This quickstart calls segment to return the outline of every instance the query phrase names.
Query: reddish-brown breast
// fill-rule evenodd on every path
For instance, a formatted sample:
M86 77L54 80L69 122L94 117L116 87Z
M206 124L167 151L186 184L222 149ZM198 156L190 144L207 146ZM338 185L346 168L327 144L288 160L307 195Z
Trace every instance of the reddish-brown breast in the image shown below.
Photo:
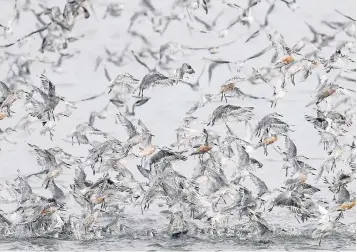
M220 93L223 93L233 90L235 86L235 83L231 83L223 85L222 84L220 91Z
M346 202L341 204L338 208L340 210L347 210L352 208L356 205L356 201L351 201L353 202Z
M272 137L264 139L264 144L269 145L277 141L279 139L275 136L272 136Z
M198 149L198 152L203 153L205 153L211 150L212 148L212 147L204 145L202 147L201 145Z
M2 120L7 117L7 114L0 112L0 120Z
M295 61L294 57L290 55L286 55L288 56L283 56L285 57L281 58L281 62L285 64L289 64L294 61Z

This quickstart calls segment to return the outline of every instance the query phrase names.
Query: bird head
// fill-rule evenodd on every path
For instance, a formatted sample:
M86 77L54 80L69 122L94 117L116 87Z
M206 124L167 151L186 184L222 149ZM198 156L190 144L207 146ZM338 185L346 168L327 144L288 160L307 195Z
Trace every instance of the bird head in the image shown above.
M71 165L72 164L67 163L62 161L61 163L63 168L64 167L70 169Z
M188 64L187 63L183 63L182 67L181 68L184 72L190 74L194 74L195 72L193 68Z

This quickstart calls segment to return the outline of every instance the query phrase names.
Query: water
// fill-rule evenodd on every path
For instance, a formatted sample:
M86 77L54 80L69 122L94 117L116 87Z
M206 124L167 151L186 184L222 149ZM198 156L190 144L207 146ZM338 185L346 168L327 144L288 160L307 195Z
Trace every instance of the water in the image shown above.
M287 211L280 209L271 213L264 212L264 216L276 232L268 237L232 237L228 234L191 235L176 240L164 235L168 221L158 214L158 208L153 208L143 214L135 209L126 209L126 214L131 217L131 222L136 225L135 231L121 233L112 237L84 241L51 238L1 239L0 250L175 250L321 250L355 250L355 208L347 212L343 221L347 226L323 239L322 245L318 247L318 240L311 238L312 230L316 227L314 218L300 225L292 215L287 215ZM72 102L104 91L108 84L102 66L94 72L95 61L98 56L105 56L104 47L120 53L127 43L131 43L130 48L136 51L142 47L142 43L139 39L128 36L126 32L131 15L140 8L139 1L120 1L125 6L121 17L102 20L106 5L110 1L92 1L97 13L86 20L78 20L70 36L85 35L80 40L69 44L69 51L81 50L74 58L64 60L61 73L56 73L46 64L35 62L31 65L31 77L35 85L40 85L39 76L43 71L55 84L58 92ZM175 141L175 131L188 110L204 93L217 93L220 85L237 73L222 65L217 67L213 72L211 84L208 84L207 68L198 91L194 92L186 84L165 88L155 88L144 93L152 98L147 104L137 109L137 115L155 135L154 142L160 145L168 145ZM63 140L77 124L88 120L90 111L98 111L106 106L109 96L106 95L95 100L76 104L78 108L69 118L62 119L55 129L54 141L39 134L39 125L33 125L35 132L30 135L25 132L17 132L8 138L17 145L2 142L0 156L1 182L14 179L18 168L24 174L39 171L35 155L26 143L36 144L44 149L58 145L68 152L80 156L87 155L88 146L74 146ZM148 23L143 22L134 26L145 34L156 51L164 42L173 41L194 47L213 46L238 38L237 42L221 49L219 54L212 55L204 51L187 52L173 64L175 68L187 61L196 71L196 76L200 73L205 64L201 57L217 58L236 61L245 59L270 44L265 35L261 35L250 43L244 44L245 39L258 28L255 24L249 29L240 25L231 30L227 37L222 39L213 34L201 34L194 31L192 37L184 24L173 21L164 35L155 34ZM304 107L310 101L317 83L316 73L322 69L318 69L303 83L298 83L294 88L289 82L288 93L274 110L266 101L260 101L230 99L229 104L255 107L252 125L265 115L275 110L284 116L284 120L295 127L291 137L297 146L299 154L314 158L308 162L311 166L318 168L326 157L322 147L318 145L319 138L312 125L303 119L304 114L315 115L314 109ZM336 9L355 18L355 1L351 0L340 1L328 0L298 0L299 8L295 13L288 9L284 3L277 1L274 12L269 16L269 24L284 35L286 43L291 46L304 36L313 38L304 21L327 34L334 33L330 29L321 25L320 20L345 20L333 10ZM283 163L281 157L269 148L269 156L265 157L261 149L252 155L265 165L255 174L263 179L269 188L279 187L285 178L285 171L281 169ZM21 12L20 23L13 26L14 34L5 39L0 40L0 44L6 44L35 29L35 20L32 12ZM55 54L47 52L41 54L38 50L42 41L35 35L20 48L15 46L8 49L13 53L25 53L31 56L46 57L52 60L58 59ZM128 72L140 80L148 71L133 60L120 67L106 62L106 67L113 79L116 74ZM113 116L106 120L97 120L95 126L104 131L112 132L123 142L127 137L123 127L115 123L114 116L117 111L113 106L110 110ZM245 82L240 84L243 91L258 96L272 96L272 89L266 85L255 85ZM15 125L25 113L21 102L17 102L13 108L15 112L14 116L0 122L1 128ZM258 67L269 65L271 53L263 56L247 63L240 75L251 74L251 66ZM190 158L187 162L175 164L175 169L186 176L190 176L197 159ZM198 15L209 23L221 11L219 1L212 1L214 7L210 8L207 17L200 8ZM0 1L1 7L0 23L6 23L11 16L11 1ZM55 181L68 191L74 171L69 169ZM203 120L207 120L209 114L219 105L213 102L193 114ZM226 8L225 14L219 21L217 27L224 27L237 16L233 9ZM40 179L32 178L28 181L33 187L34 192L44 196L50 196L50 192L43 189ZM253 9L253 14L261 23L269 5L264 2ZM332 196L324 185L319 181L317 185L321 190L316 196L332 201ZM170 14L170 1L152 1L163 13ZM139 181L145 180L135 167L136 161L128 161L128 168ZM348 135L340 139L342 143L349 142L355 133L353 124ZM1 78L5 79L9 65L3 63L0 67ZM233 130L240 136L244 137L245 133L240 125L234 125ZM63 9L64 1L47 1L49 7L55 3ZM72 198L69 202L70 211L75 211L78 207ZM335 50L333 46L322 50L327 57ZM149 234L153 223L159 235L154 236ZM224 133L224 125L219 125L213 129L219 133ZM335 40L352 40L341 33ZM355 184L351 183L348 188L351 192L355 192ZM0 206L5 212L13 206ZM245 6L247 1L237 1L238 5ZM32 1L32 6L37 10L37 1ZM226 173L231 174L233 168L227 168ZM316 186L313 178L309 178L309 182ZM155 62L151 61L147 63L153 68ZM92 179L89 168L86 173ZM353 84L343 83L351 88ZM195 81L194 77L187 81ZM149 216L153 222L148 222ZM60 106L58 111L64 108Z

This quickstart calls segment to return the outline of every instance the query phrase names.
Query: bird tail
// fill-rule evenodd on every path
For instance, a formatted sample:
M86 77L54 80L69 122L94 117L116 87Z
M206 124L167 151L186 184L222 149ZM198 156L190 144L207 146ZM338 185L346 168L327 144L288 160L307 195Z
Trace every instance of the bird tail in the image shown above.
M316 103L317 102L315 98L314 100L307 104L306 107L312 106L311 105Z
M313 117L306 115L305 114L305 119L309 122L314 123L314 121L317 120Z
M78 101L75 102L80 102L92 100L97 98L107 93L106 91L105 91L101 93L90 97L88 98L82 99Z

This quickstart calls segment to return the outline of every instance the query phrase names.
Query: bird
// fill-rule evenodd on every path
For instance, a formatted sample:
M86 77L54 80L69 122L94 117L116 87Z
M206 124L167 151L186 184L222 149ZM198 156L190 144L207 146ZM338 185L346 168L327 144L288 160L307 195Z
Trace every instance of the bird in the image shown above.
M243 107L231 105L220 105L213 111L210 117L209 121L208 126L214 126L214 124L221 121L225 121L225 122L230 120L239 121L249 121L253 115L253 113L254 107Z
M356 178L355 93L355 17L348 12L349 2L341 1L324 6L327 16L315 11L313 25L308 22L309 5L297 0L249 0L244 6L237 1L179 0L157 2L148 0L100 3L89 0L68 0L56 5L33 5L34 0L14 1L1 7L10 15L0 22L4 42L0 55L0 156L3 174L0 184L0 236L12 240L40 238L77 241L77 247L94 240L110 249L115 245L108 242L119 237L160 241L170 237L179 250L186 241L195 249L197 241L214 237L216 249L231 248L227 239L253 240L276 250L280 246L289 247L292 236L295 247L316 250L318 245L330 249L355 247L353 215L356 203L354 183ZM283 222L274 217L287 214ZM28 11L33 19L22 18ZM159 91L154 86L170 87ZM35 29L26 31L32 25Z
M196 151L191 153L191 157L193 155L199 155L200 157L200 159L203 163L203 155L211 150L213 146L212 145L216 143L210 144L209 145L208 138L208 133L206 129L204 129L203 132L206 136L205 139L205 143L203 145L195 146L193 147L198 149L196 149Z

